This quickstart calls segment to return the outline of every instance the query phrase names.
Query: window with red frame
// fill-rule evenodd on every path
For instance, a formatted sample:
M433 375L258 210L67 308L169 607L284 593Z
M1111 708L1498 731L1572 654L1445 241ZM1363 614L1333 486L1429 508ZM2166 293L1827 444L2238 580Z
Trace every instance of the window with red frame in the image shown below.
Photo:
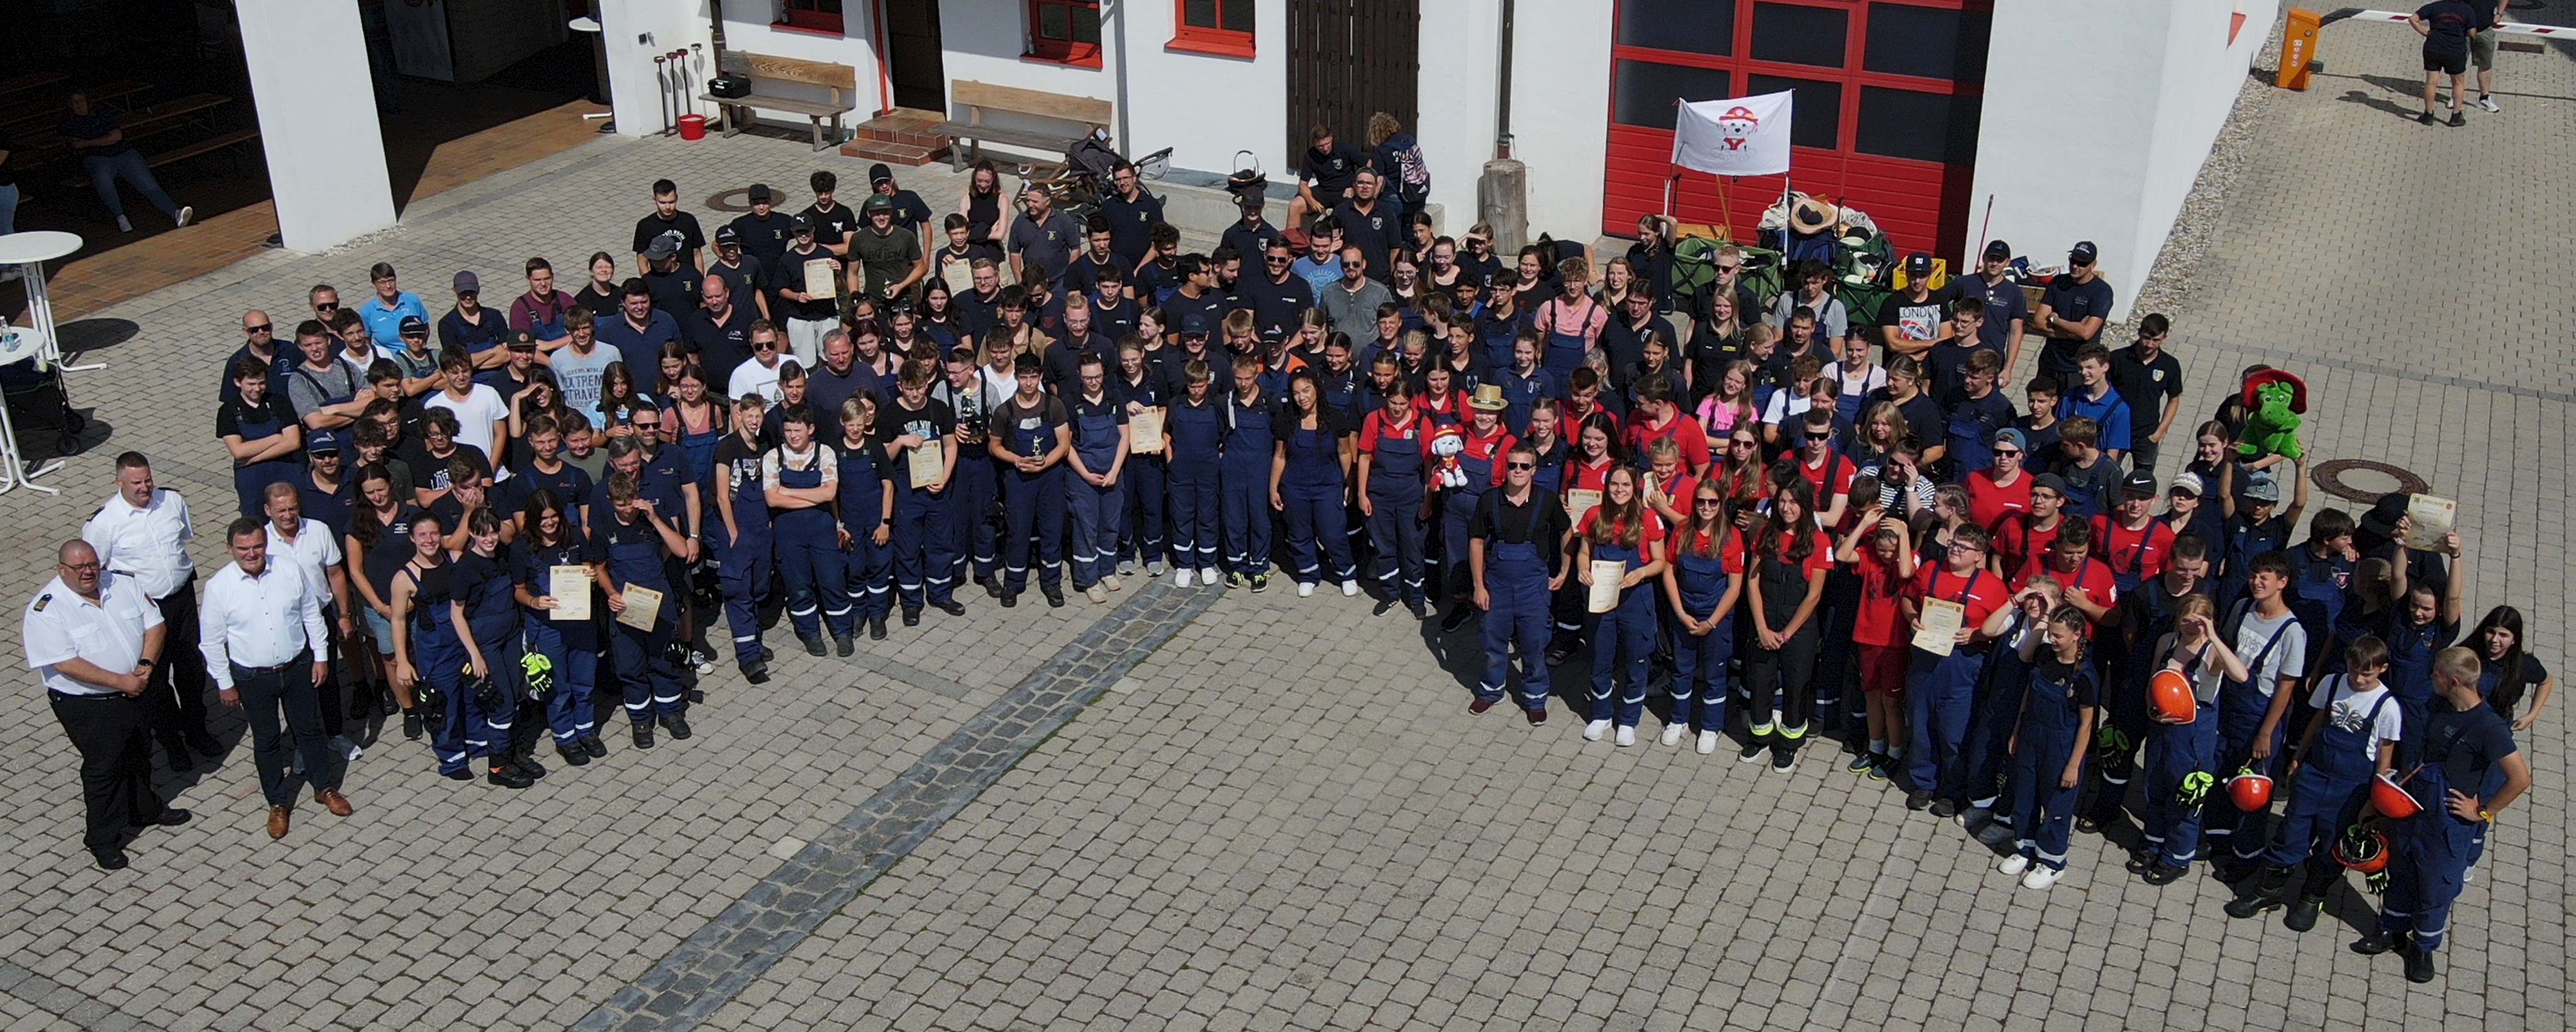
M783 0L777 25L818 32L840 33L844 31L843 0Z
M1170 45L1174 49L1246 57L1254 55L1254 0L1177 0L1176 32Z
M1097 67L1101 64L1101 24L1098 0L1029 0L1029 51L1025 56L1036 59Z

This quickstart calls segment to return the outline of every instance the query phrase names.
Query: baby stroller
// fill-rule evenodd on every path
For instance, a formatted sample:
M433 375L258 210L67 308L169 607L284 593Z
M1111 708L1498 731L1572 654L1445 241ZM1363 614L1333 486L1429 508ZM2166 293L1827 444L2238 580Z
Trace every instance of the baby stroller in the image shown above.
M1097 131L1078 140L1068 149L1061 165L1023 165L1021 174L1026 181L1046 187L1057 208L1081 222L1098 210L1100 200L1111 193L1111 174L1127 160L1110 146L1104 131ZM1160 180L1168 172L1171 148L1164 148L1134 162L1141 179L1148 181Z

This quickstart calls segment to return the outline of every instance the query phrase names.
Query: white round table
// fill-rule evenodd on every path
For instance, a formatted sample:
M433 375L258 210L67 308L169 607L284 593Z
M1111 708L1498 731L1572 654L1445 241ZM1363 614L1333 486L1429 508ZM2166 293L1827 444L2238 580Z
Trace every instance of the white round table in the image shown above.
M79 235L58 231L31 231L0 236L0 265L17 266L26 293L30 326L1 329L0 354L32 353L39 371L62 363L55 323L46 288L43 263L75 253L84 243ZM46 493L58 493L56 488L32 483L33 478L61 467L59 459L31 471L22 460L17 438L5 405L0 405L0 494L20 486ZM62 368L66 371L98 369L102 364Z

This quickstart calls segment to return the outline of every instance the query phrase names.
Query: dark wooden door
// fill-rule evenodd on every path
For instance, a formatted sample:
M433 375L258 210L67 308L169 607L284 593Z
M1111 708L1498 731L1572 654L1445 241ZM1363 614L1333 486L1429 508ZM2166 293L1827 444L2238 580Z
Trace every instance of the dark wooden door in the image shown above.
M1289 63L1286 155L1281 178L1293 179L1295 168L1307 149L1311 126L1330 126L1341 143L1365 151L1367 122L1374 112L1385 111L1411 129L1417 120L1419 0L1288 0Z
M892 100L899 107L938 112L943 118L948 115L937 0L885 0Z

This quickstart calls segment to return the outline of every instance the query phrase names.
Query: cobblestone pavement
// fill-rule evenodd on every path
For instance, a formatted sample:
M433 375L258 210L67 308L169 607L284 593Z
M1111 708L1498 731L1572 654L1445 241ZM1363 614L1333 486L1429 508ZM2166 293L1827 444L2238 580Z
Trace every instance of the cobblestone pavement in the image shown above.
M166 787L198 820L140 840L130 872L96 873L78 848L72 754L31 689L0 699L0 737L31 771L8 796L10 884L0 885L0 1019L22 1028L1338 1028L2196 1027L2563 1027L2567 993L2565 734L2555 711L2526 736L2541 787L2509 816L2460 908L2442 982L2419 988L2342 948L2371 901L2346 890L2314 934L2223 917L2224 888L2203 878L2156 890L2125 877L2103 839L2079 836L2069 877L2046 895L2017 888L1954 826L1917 814L1815 750L1787 777L1680 749L1583 743L1564 699L1546 728L1463 712L1473 645L1351 600L1154 587L1107 608L974 608L841 661L785 655L766 689L718 676L691 741L557 773L526 793L442 782L416 744L384 741L351 771L352 819L303 812L285 844L267 842L247 756ZM2384 459L2462 499L2472 610L2506 600L2525 608L2544 659L2565 658L2565 467L2516 460L2517 444L2569 442L2570 381L2544 351L2570 334L2548 303L2569 293L2564 263L2507 242L2576 236L2564 175L2576 75L2562 53L2504 55L2505 112L2452 131L2410 123L2411 43L2384 29L2330 28L2334 75L2269 107L2174 334L2197 418L2249 361L2291 365L2313 384L2312 446L2320 456ZM206 512L229 495L207 427L212 380L242 306L292 310L310 282L354 283L380 257L425 287L466 266L504 283L527 253L570 264L600 246L620 255L649 179L671 174L690 202L761 177L804 203L801 145L751 140L599 142L428 200L384 238L329 256L267 255L101 313L144 327L73 387ZM10 495L5 582L29 591L46 576L45 550L107 493L104 453L55 475L66 496ZM904 177L945 211L955 180L926 170ZM2529 184L2498 195L2459 184Z

